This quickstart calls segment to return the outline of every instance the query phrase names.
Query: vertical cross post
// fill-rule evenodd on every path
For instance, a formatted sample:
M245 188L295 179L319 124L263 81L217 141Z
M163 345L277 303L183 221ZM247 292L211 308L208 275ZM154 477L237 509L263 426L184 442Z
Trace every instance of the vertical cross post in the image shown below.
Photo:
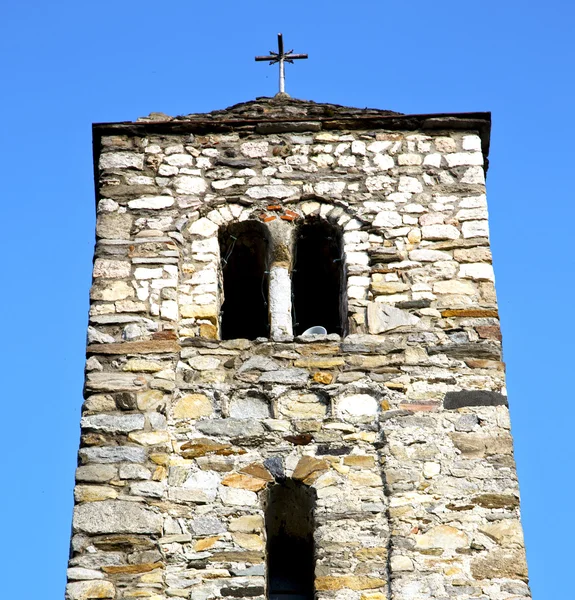
M280 32L278 35L278 52L270 51L270 55L266 56L256 56L255 61L270 61L269 64L272 65L278 63L279 65L279 94L285 94L285 62L293 63L294 60L301 59L308 59L308 54L294 54L292 49L285 53L283 42L283 36Z

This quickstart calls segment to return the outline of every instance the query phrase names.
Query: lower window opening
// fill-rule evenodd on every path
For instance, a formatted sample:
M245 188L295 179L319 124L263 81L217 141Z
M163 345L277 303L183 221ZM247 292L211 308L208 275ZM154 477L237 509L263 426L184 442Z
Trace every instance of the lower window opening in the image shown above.
M314 545L313 541L314 521L313 517L315 501L313 489L292 480L287 481L270 486L266 511L267 555L267 580L269 600L314 600Z
M268 311L268 282L269 244L267 231L262 224L252 221L244 221L220 230L219 239L223 280L224 302L221 309L221 339L234 339L241 338L252 339L269 336Z
M326 221L313 220L305 223L298 229L295 247L295 263L292 277L294 329L295 335L300 335L310 328L316 326L322 326L330 333L345 335L344 326L344 317L346 310L343 269L343 247L341 234L337 228Z

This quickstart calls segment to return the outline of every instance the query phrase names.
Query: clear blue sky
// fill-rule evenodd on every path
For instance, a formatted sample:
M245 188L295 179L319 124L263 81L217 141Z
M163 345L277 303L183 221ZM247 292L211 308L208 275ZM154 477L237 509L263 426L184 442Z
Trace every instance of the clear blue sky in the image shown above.
M287 92L298 98L411 113L493 111L493 126L488 189L494 259L503 330L509 392L532 588L536 600L569 598L574 555L571 534L574 454L572 417L573 259L574 64L575 4L569 1L492 0L391 2L382 0L258 2L249 0L200 2L132 0L85 2L5 2L0 22L1 86L0 167L3 325L2 368L4 466L0 499L3 520L2 597L23 599L63 599L82 393L85 337L94 235L94 202L91 137L91 122L132 120L155 110L174 115L208 111L276 92L276 69L252 59L275 48L277 32L283 31L287 48L309 53L311 59L287 66Z

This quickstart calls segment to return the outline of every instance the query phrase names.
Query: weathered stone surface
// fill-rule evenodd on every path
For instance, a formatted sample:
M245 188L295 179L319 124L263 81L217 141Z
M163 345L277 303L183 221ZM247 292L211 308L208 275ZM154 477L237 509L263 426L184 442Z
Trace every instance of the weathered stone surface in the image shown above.
M493 509L502 508L514 508L519 505L519 501L517 497L507 494L482 494L471 498L471 502L485 508Z
M312 473L325 471L329 469L329 464L326 460L320 459L316 459L310 456L302 456L292 474L293 479L305 481Z
M500 545L504 547L523 547L523 535L521 525L518 520L510 519L506 519L498 522L488 524L480 527L479 531L496 541Z
M348 589L356 591L371 589L384 588L387 582L381 578L365 576L358 576L346 575L344 576L324 576L316 577L315 583L317 591L335 591L344 589Z
M175 341L169 340L152 340L148 341L128 342L121 343L107 344L104 346L88 346L87 353L110 354L139 354L162 353L174 353L179 352L180 348L179 344Z
M92 581L80 581L68 583L66 587L66 600L81 600L104 599L110 599L115 598L115 588L112 582L107 581L96 580Z
M268 402L265 398L254 396L247 396L235 398L230 402L229 411L230 417L242 419L264 419L270 417L270 406Z
M503 578L510 579L518 579L527 581L527 567L524 552L519 550L505 550L504 549L491 551L488 555L473 559L471 563L471 572L474 578L479 580Z
M253 491L256 492L266 487L267 481L259 478L244 474L239 473L235 473L224 478L221 483L226 486Z
M426 533L416 537L416 544L417 548L426 549L439 548L443 550L453 550L469 546L469 541L467 535L462 531L453 527L445 525L441 525L431 529Z
M213 412L212 404L209 398L203 394L188 394L177 401L174 406L173 413L175 419L197 419L201 417L211 416Z
M457 392L446 392L443 404L445 409L456 409L465 407L480 406L508 406L507 397L499 393L485 390L466 390Z
M259 383L266 383L291 384L302 384L306 383L309 377L309 373L307 370L299 368L291 368L265 372L259 377Z
M254 370L263 371L273 371L279 369L278 363L272 359L264 356L252 356L246 361L242 364L238 370L238 374Z
M144 428L145 421L144 416L140 414L118 415L98 414L96 415L84 416L81 420L81 426L84 428L112 432L128 432Z
M75 530L91 534L116 533L150 533L154 534L161 533L163 520L161 515L137 503L117 500L104 500L106 501L89 503L76 506L74 510L73 525Z
M406 311L396 308L392 306L377 302L369 302L367 308L368 325L370 334L377 334L392 330L404 326L412 326L418 323L420 319Z
M107 447L98 447L82 448L79 453L81 458L84 462L105 463L115 463L124 462L141 463L145 461L147 457L147 453L145 449L133 446L109 446Z
M241 517L235 518L230 521L229 529L234 532L249 533L256 533L262 531L264 526L264 521L262 515L246 515Z
M117 469L115 466L106 464L92 464L78 467L76 471L76 480L84 482L105 482L109 481L117 475Z
M226 419L214 419L197 422L197 429L206 435L230 437L248 437L261 435L265 432L261 423L257 421L246 419L240 419L228 418Z

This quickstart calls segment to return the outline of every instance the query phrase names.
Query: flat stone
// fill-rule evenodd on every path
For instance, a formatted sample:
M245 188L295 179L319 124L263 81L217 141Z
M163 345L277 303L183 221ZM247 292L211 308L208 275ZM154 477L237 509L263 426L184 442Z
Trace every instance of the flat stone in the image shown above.
M258 497L256 493L248 490L234 488L222 486L220 489L220 496L223 504L229 506L258 506Z
M263 516L259 515L246 515L231 520L229 526L229 530L233 532L250 533L256 533L262 531L264 526Z
M489 493L483 494L471 498L470 502L484 508L493 509L499 509L503 508L510 509L519 506L519 500L516 496L508 494L502 494Z
M101 344L114 343L116 338L108 334L101 332L90 325L88 328L87 337L88 344Z
M162 515L154 512L138 503L118 500L106 500L101 502L88 503L76 506L74 510L73 525L75 530L90 534L121 533L137 534L141 533L158 534L162 532L163 519Z
M360 353L387 354L391 352L396 352L400 351L406 347L406 342L403 336L389 336L384 338L376 335L360 334L350 334L343 340L341 348L342 352Z
M441 311L441 316L447 318L453 317L466 318L498 318L499 316L497 309L479 309L449 309Z
M99 213L97 218L96 229L96 233L99 238L110 239L130 239L133 222L133 218L130 214L113 212L114 213Z
M180 346L177 341L171 340L151 340L147 341L128 342L100 345L87 346L87 353L106 354L138 354L161 353L176 353L180 351Z
M445 525L441 525L431 529L426 533L416 537L416 547L422 549L442 548L442 550L449 549L456 550L454 549L465 548L469 546L469 540L466 534L462 531L453 527Z
M238 533L232 533L232 538L235 543L241 547L250 550L264 550L265 544L263 539L259 534L236 532Z
M216 437L220 436L229 437L249 437L260 436L265 432L262 424L256 420L228 418L226 419L212 419L198 422L195 427L204 434Z
M117 392L124 391L135 391L139 390L146 385L146 380L143 376L139 376L129 373L117 373L89 372L86 378L86 389L96 391L113 391Z
M508 406L507 397L499 393L485 390L468 390L470 391L448 392L446 393L443 404L445 409L455 409L474 406Z
M213 412L213 408L210 399L206 396L202 394L189 394L178 400L174 407L173 414L175 419L187 419L185 418L195 419L206 416L210 416Z
M84 600L107 599L111 599L116 597L115 591L115 587L112 582L97 580L91 581L81 581L71 582L66 585L66 600Z
M172 196L152 196L150 197L144 197L129 201L128 204L129 208L133 209L137 209L158 210L170 207L174 204L175 200Z
M72 567L67 569L67 575L68 579L73 581L82 580L89 580L104 579L105 575L100 571L93 569L84 568L80 567Z
M192 224L189 229L191 234L199 235L203 237L211 237L218 231L218 227L215 223L208 219L204 217L199 219Z
M170 434L166 431L138 431L129 433L129 439L143 446L161 446L167 444L170 440Z
M265 372L278 370L279 366L276 361L267 357L263 356L256 355L251 357L240 366L238 370L238 374L255 370L263 371Z
M93 285L90 291L90 297L92 300L111 301L123 300L134 296L134 290L131 285L124 281L116 281L96 280Z
M461 235L458 229L452 225L447 225L438 224L434 225L423 226L421 229L423 239L434 240L457 239Z
M417 324L420 320L417 316L413 315L407 311L396 308L392 306L377 302L369 302L367 306L367 314L369 334L377 334L392 330L404 326L412 326Z
M374 577L362 576L343 575L341 576L320 576L315 578L315 588L319 591L335 591L345 589L357 591L380 588L384 589L387 585L387 581L383 579Z
M226 528L220 520L215 517L206 515L202 517L198 517L192 520L191 525L193 532L197 535L212 535L226 532Z
M280 369L280 370L264 372L259 378L259 383L298 384L305 384L309 378L309 373L307 370L299 368L290 368L288 369Z
M323 472L329 470L329 463L323 459L319 459L309 456L302 456L292 474L292 478L298 480L304 480L309 477L312 473L319 472Z
M201 177L185 175L181 175L174 178L174 185L177 194L185 194L194 195L203 194L207 189L207 182Z
M226 456L245 453L245 451L241 449L232 447L231 444L217 442L207 438L196 438L185 443L180 448L180 452L184 458L188 459L200 457L211 454Z
M368 394L353 394L338 398L336 404L338 413L345 417L350 417L373 416L377 414L378 410L378 402L374 397Z
M99 414L81 417L81 428L112 432L128 432L144 428L145 422L144 415L140 414L119 415Z
M267 485L267 481L248 475L239 473L235 473L224 478L221 483L223 485L240 489L244 489L256 492L261 490Z
M246 193L249 197L256 199L271 198L281 199L290 197L298 193L299 188L295 186L279 185L265 185L263 186L257 186L249 188Z
M147 451L143 448L132 446L104 446L100 447L90 447L80 449L79 453L83 462L90 463L118 463L122 462L139 463L145 462L147 458Z
M108 152L100 155L99 164L99 169L133 169L142 170L144 163L144 154L132 152Z
M76 481L93 482L100 483L109 481L117 476L117 469L114 465L100 464L92 464L78 467L76 470Z
M521 524L518 520L510 519L505 519L503 520L488 524L480 527L479 531L483 533L495 541L500 545L504 547L523 547L524 542Z
M456 358L461 358L463 359L472 357L498 361L501 359L501 346L488 342L469 342L471 343L448 344L437 346L429 346L427 350L430 355L443 354Z
M77 484L74 489L74 498L76 503L87 502L96 502L110 499L114 499L118 497L118 490L108 486L88 485L79 485Z
M471 572L474 578L479 580L492 579L519 579L527 582L528 577L524 551L518 550L497 549L489 551L489 554L479 557L473 559L471 563Z
M253 396L246 396L232 399L229 405L229 414L231 418L246 419L266 419L270 417L270 406L268 401L264 398Z

